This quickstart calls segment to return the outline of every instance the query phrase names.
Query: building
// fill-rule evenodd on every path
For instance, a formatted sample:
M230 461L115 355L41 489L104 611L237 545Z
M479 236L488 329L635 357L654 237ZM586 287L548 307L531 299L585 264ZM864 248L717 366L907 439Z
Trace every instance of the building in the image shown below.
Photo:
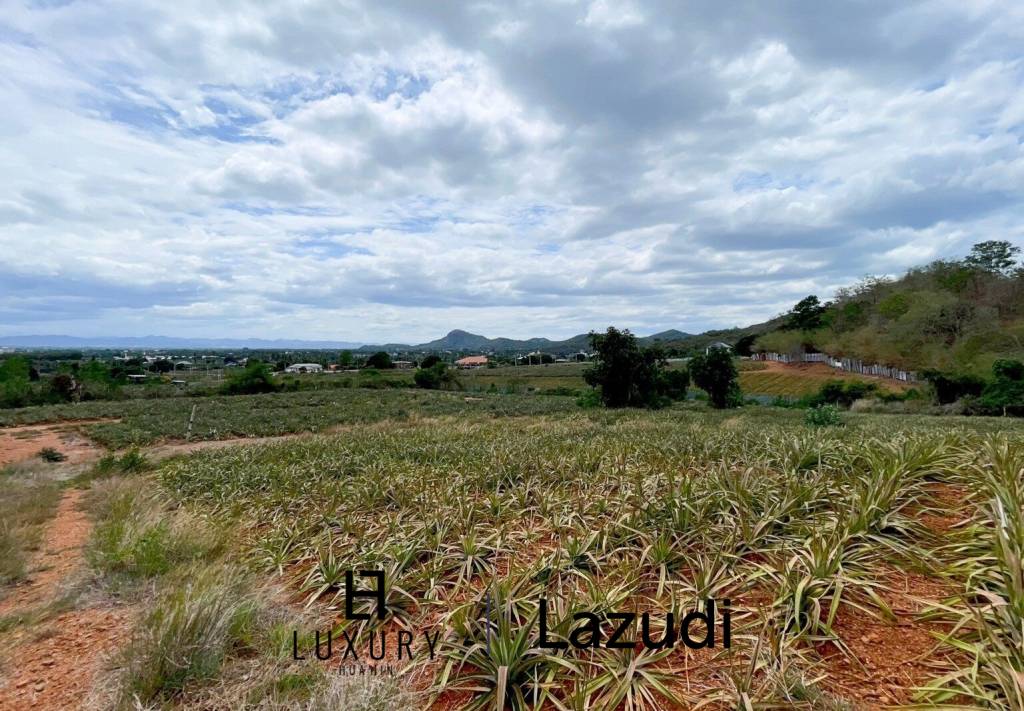
M713 350L724 350L731 351L733 347L729 344L720 341L718 342L714 342L708 345L705 350L705 354L709 354Z
M414 367L414 363L412 361L400 360L394 360L393 363L394 367L398 369L410 369Z
M286 373L319 373L323 372L323 366L315 363L298 363L288 366L285 370Z
M476 368L486 366L488 362L487 356L470 356L459 359L455 361L455 365L460 368Z

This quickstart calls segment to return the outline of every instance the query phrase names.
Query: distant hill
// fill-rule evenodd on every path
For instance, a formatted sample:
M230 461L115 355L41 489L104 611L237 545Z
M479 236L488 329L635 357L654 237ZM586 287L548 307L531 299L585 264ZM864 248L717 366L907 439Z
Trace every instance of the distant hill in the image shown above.
M57 335L0 336L0 346L28 348L105 348L128 349L157 348L170 350L195 348L199 349L306 350L329 349L356 349L362 344L345 341L331 341L276 339L197 338L158 336L126 337L111 336L80 337Z
M554 340L540 337L527 339L491 338L457 329L436 340L418 344L400 344L394 343L362 346L359 351L368 352L383 350L394 352L470 352L518 353L540 351L556 355L569 355L590 349L589 334L580 334L564 340ZM732 341L750 333L758 334L769 328L771 324L760 324L740 329L718 330L696 335L673 329L638 338L639 342L644 345L658 344L666 348L680 350L703 348L706 344L717 340Z

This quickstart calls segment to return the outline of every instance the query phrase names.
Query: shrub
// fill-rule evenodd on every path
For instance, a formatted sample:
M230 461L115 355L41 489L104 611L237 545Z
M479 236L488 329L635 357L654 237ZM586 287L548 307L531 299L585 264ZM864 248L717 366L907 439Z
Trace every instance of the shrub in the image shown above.
M583 392L576 400L576 404L581 408L588 409L600 407L602 404L601 393L597 390L592 388Z
M807 410L805 414L805 422L808 426L817 427L836 426L842 424L840 411L837 406L830 404L822 404Z
M222 392L230 395L245 394L257 394L275 392L280 388L273 380L270 368L267 364L257 360L250 360L244 369L230 374L222 387Z
M875 384L857 380L830 380L823 384L816 395L812 397L809 404L815 406L828 404L839 405L848 408L856 401L876 392L877 388Z
M52 447L45 447L38 452L38 456L45 461L50 462L59 462L64 461L68 458L64 454Z
M456 376L448 367L445 363L438 361L428 367L422 367L416 370L414 374L414 381L417 387L427 389L439 389L456 381Z
M1017 415L1024 414L1024 365L1021 361L1004 359L995 361L992 367L993 380L985 386L979 402L982 408L993 414L1010 414Z
M437 364L442 362L440 358L436 355L431 354L427 356L420 362L419 367L422 369L428 369L432 367Z

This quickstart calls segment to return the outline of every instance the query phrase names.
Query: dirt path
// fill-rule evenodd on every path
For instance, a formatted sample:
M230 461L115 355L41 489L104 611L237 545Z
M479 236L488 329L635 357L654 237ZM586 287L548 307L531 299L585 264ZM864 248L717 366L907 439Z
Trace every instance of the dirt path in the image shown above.
M84 493L76 488L66 492L59 503L54 517L45 533L43 544L40 554L33 563L33 570L27 582L15 587L13 591L0 602L0 615L50 602L58 596L62 585L68 581L82 562L82 552L90 530L90 524L86 515L79 507Z
M41 625L19 627L5 643L6 650L0 668L0 710L80 708L90 691L105 656L116 649L127 636L132 613L129 609L103 606L65 612ZM46 532L41 552L33 564L29 580L18 587L0 603L0 615L32 612L58 599L69 581L73 580L84 564L84 549L90 530L90 522L80 505L83 495L82 490L72 489L64 495Z

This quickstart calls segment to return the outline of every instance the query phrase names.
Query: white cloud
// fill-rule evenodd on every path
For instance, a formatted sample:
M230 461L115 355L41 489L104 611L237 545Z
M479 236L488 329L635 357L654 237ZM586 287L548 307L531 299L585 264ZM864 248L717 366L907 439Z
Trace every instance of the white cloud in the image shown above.
M869 13L854 6L703 2L679 4L585 2L429 5L346 2L174 3L106 1L48 6L16 3L0 26L0 192L0 292L5 297L0 332L154 333L417 341L458 326L494 335L566 336L613 322L641 331L737 325L771 316L810 291L827 292L868 272L895 271L927 259L960 254L981 238L1021 239L1024 13L1013 3L912 2Z

